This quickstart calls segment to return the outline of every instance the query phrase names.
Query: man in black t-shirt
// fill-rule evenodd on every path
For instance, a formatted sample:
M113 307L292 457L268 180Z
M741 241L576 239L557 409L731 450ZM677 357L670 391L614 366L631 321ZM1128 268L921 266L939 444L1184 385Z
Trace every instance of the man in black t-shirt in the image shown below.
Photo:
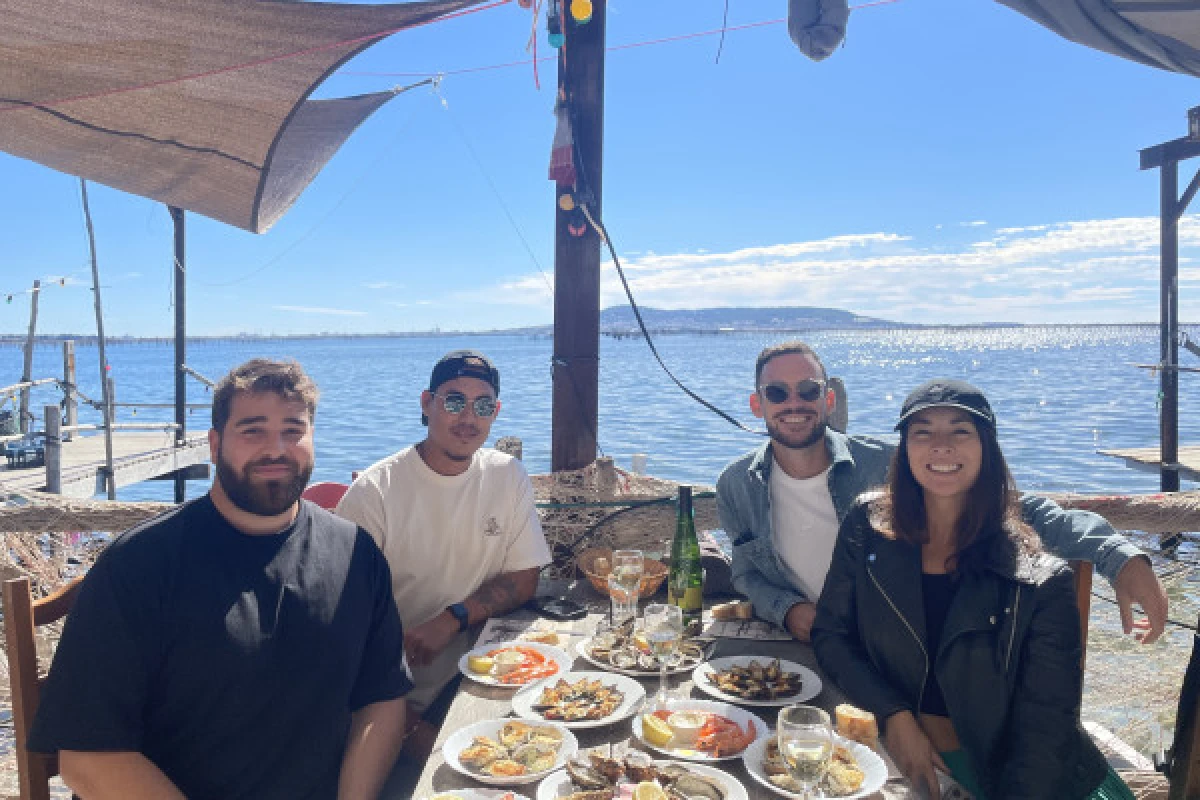
M375 798L398 752L404 728L403 695L412 687L403 663L403 636L386 561L365 531L299 498L312 471L316 387L296 363L255 359L235 369L215 389L209 438L216 476L209 494L123 533L105 550L87 576L61 638L30 737L30 750L59 753L62 778L80 797L169 800L353 800Z

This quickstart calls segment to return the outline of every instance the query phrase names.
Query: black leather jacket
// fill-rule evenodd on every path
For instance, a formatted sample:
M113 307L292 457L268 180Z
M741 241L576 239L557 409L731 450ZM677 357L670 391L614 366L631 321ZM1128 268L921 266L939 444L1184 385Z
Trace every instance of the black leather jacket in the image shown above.
M881 723L898 711L918 712L927 669L935 670L953 725L989 799L1082 800L1106 778L1107 764L1080 724L1082 685L1080 626L1071 571L1064 562L1050 555L1012 556L1000 542L989 551L985 570L961 576L937 653L926 653L920 548L881 535L871 526L866 502L860 502L843 521L824 589L818 603L812 638L820 666L854 703L874 712Z

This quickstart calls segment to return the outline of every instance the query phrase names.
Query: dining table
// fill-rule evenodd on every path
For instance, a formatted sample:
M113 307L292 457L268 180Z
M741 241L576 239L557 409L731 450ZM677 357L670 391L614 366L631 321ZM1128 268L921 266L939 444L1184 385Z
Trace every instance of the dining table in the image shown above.
M423 768L412 796L420 800L456 790L496 788L452 769L443 756L443 743L458 730L481 721L514 717L513 704L514 688L487 685L464 677L448 711L433 752ZM835 706L848 701L842 692L820 672L811 644L791 638L732 638L715 635L708 660L729 656L758 656L784 659L814 670L821 678L821 691L807 703L826 709L832 719ZM576 621L552 623L561 641L560 647L574 659L572 671L598 671L597 667L577 653L577 643L592 634L609 619L609 599L594 590L586 581L575 581L552 588L555 595L572 599L588 608L588 617ZM630 717L603 726L573 730L581 753L589 751L620 755L630 750L643 750L656 759L666 757L645 748L633 734ZM732 777L745 788L749 800L786 800L785 796L761 784L749 775L741 758L706 763ZM880 745L878 751L888 768L888 778L882 789L869 797L873 800L907 800L918 797ZM501 618L501 628L484 629L494 640L525 628L549 627L534 610L523 608ZM670 689L676 699L714 699L693 685L691 671L671 677ZM774 729L779 707L745 706ZM658 676L638 676L647 694L646 703L649 707L659 686ZM538 788L536 781L504 788L533 799ZM706 597L706 607L716 598Z

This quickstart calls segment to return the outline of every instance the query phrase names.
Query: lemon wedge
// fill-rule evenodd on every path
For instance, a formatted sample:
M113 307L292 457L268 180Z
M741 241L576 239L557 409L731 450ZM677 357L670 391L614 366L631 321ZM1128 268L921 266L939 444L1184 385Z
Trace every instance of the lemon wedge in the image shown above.
M484 655L470 655L467 662L468 669L477 674L487 674L492 671L494 664L494 659Z
M651 650L649 641L645 634L641 632L637 632L632 636L632 641L635 646L644 653L649 653Z
M651 714L647 714L642 717L642 730L644 738L652 745L663 748L669 747L674 737L673 731L665 721Z
M633 800L667 800L667 796L665 792L658 783L647 781L643 781L636 786L633 792Z

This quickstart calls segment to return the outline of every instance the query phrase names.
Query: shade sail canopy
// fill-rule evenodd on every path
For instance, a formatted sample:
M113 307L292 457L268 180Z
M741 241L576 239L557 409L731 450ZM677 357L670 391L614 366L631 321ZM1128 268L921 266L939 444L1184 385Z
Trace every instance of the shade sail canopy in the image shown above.
M74 175L195 212L259 234L277 221L355 128L395 92L325 100L307 99L319 83L343 62L388 34L474 5L481 0L434 0L404 4L362 5L255 0L0 0L0 150Z
M1151 66L1200 77L1200 3L1195 0L997 0L1072 41Z

